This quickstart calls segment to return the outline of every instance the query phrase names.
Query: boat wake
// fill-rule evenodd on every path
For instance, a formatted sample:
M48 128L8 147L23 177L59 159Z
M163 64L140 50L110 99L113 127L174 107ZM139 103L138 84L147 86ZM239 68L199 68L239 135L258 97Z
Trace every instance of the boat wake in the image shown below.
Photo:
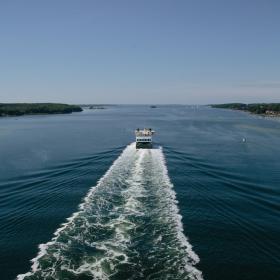
M177 201L168 174L162 149L144 149L136 150L134 142L126 148L101 179L95 187L91 188L78 210L56 231L52 240L39 246L39 253L32 261L31 271L24 274L18 275L17 279L107 279L185 279L198 280L202 279L202 273L194 267L199 260L183 232L181 217L178 212Z

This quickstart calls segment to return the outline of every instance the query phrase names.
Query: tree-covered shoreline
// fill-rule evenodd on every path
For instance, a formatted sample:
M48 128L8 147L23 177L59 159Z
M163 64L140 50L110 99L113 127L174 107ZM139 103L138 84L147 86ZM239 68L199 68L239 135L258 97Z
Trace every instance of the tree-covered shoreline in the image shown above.
M75 112L81 112L82 108L79 106L75 105L71 105L59 103L0 103L0 117L7 116L18 116L25 115L46 114L65 114Z
M254 103L250 104L240 103L229 103L225 104L215 104L209 105L213 108L219 108L237 110L245 111L256 114L275 116L280 116L280 103Z

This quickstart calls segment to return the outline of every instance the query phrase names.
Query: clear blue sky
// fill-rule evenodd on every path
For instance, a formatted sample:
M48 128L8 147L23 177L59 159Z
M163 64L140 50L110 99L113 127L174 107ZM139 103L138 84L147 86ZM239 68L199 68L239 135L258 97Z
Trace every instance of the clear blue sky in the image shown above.
M172 103L199 104L236 101L247 102L280 102L280 0L274 0L137 0L105 0L43 0L0 0L0 102L40 102L95 103Z

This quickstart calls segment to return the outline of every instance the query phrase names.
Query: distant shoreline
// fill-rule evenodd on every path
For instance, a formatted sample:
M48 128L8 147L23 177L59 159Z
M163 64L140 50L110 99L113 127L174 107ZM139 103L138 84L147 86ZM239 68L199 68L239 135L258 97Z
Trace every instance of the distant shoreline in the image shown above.
M25 115L38 115L61 114L69 114L75 112L80 112L84 110L79 106L77 105L73 105L58 103L0 103L0 117L22 116Z
M253 114L262 116L267 117L280 117L280 103L254 103L250 104L240 103L228 103L224 104L214 104L208 105L213 108L237 110L251 113Z

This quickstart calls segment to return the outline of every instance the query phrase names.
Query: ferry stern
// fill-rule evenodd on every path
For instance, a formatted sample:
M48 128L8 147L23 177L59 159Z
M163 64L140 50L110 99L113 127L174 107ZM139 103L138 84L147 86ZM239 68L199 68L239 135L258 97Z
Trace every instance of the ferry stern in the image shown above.
M139 129L139 128L135 130L136 142L136 148L152 148L153 144L152 141L152 137L155 132L155 131L150 128Z

